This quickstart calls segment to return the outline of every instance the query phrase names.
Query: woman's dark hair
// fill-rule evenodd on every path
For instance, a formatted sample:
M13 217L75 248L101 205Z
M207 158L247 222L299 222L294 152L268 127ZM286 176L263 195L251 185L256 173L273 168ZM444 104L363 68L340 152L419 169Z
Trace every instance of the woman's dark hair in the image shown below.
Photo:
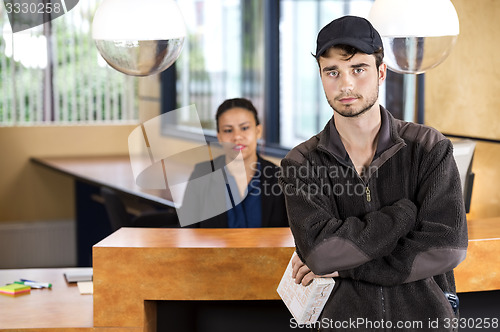
M245 109L249 111L253 114L256 124L257 125L261 124L258 118L257 110L250 100L243 98L234 98L232 99L228 99L223 102L218 108L216 114L216 124L217 132L219 132L219 119L222 114L227 111L233 108L241 108Z

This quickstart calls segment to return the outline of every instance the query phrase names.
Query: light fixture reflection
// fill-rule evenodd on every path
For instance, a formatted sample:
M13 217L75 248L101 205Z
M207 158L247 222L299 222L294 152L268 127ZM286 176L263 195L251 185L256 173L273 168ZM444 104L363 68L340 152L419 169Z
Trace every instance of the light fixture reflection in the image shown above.
M127 75L140 76L146 76L156 74L166 69L176 61L181 51L186 33L184 20L178 6L174 0L104 0L95 12L92 28L92 34L97 48L101 55L111 67Z
M380 34L384 43L385 61L390 69L399 73L409 73L418 74L435 67L445 60L456 42L459 32L459 22L457 13L450 0L376 0L371 9L369 19Z

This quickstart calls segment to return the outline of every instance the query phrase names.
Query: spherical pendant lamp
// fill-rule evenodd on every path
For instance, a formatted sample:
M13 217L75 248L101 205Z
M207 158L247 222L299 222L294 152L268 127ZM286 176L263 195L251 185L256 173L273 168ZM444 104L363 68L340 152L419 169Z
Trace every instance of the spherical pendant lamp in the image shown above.
M174 63L180 54L186 34L185 24L177 3L173 0L104 0L97 9L92 24L92 35L98 50L102 56L111 67L127 75L140 76L146 76L159 73Z
M380 34L384 43L385 61L390 70L401 73L411 73L415 74L422 73L440 64L448 56L456 41L459 33L459 22L457 13L450 0L376 0L372 7L368 18Z

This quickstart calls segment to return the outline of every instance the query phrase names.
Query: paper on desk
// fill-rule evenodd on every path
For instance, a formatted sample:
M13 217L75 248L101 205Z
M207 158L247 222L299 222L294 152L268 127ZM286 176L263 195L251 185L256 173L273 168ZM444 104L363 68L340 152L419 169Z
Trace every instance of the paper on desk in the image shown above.
M93 294L93 282L91 281L79 281L81 282L77 282L78 288L80 292L81 295L86 295Z

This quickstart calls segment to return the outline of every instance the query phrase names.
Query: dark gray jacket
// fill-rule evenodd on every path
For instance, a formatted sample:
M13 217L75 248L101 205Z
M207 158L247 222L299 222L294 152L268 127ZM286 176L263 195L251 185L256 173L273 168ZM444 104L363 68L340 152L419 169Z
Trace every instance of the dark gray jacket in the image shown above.
M282 176L280 180L285 195L290 226L294 236L298 256L318 275L339 271L334 290L322 314L321 326L344 331L397 330L406 331L417 330L450 331L454 314L444 292L455 292L453 269L465 258L468 241L464 206L459 176L453 155L452 143L436 130L428 127L395 119L381 106L382 121L376 154L369 168L364 171L362 177L356 172L342 143L332 118L323 131L295 148L282 161ZM419 320L423 327L397 328L398 322L418 324ZM439 319L439 329L430 328L430 322ZM353 320L369 325L345 325Z

